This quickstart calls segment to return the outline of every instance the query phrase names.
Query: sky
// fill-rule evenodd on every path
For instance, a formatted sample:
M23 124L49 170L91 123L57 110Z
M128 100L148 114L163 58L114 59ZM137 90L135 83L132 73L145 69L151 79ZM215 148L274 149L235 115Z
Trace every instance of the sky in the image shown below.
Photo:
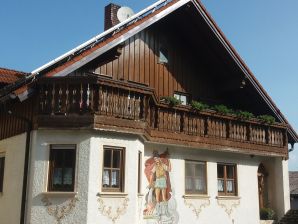
M234 47L296 131L298 130L298 20L298 0L249 0L201 0L216 22ZM103 31L104 6L112 2L108 0L86 0L82 1L64 0L1 0L0 9L0 67L8 68L30 72L90 39ZM131 7L136 13L156 1L150 0L116 0L112 3ZM294 151L290 153L289 170L298 170L298 143Z

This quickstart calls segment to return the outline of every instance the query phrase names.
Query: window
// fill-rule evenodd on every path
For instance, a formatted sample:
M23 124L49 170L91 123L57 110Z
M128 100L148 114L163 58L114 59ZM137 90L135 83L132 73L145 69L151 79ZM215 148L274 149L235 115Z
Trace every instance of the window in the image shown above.
M0 192L3 192L3 189L4 175L5 159L5 157L0 155Z
M188 101L188 96L185 94L176 92L175 94L174 92L174 97L179 100L181 101L181 105L187 105Z
M188 194L207 194L207 189L206 170L206 162L192 161L185 161L185 193Z
M48 187L48 191L57 191L74 192L75 173L76 153L76 145L50 145L50 159L49 174Z
M124 148L120 148L104 146L104 155L102 183L102 187L103 191L108 191L123 192L124 176Z
M165 47L161 46L159 50L159 63L163 64L167 64L168 62L168 51Z
M232 164L218 164L217 167L218 187L218 194L221 195L229 196L229 195L233 196L237 195L237 180L236 175L237 177L236 169L236 165Z
M138 194L142 193L141 192L141 185L142 179L141 181L142 175L141 176L142 172L142 170L141 172L142 166L142 152L139 151L138 154Z

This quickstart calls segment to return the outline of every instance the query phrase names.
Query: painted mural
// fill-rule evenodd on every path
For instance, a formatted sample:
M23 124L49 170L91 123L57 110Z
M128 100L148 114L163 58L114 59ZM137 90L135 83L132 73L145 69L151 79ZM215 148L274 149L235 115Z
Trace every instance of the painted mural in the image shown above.
M153 156L146 160L145 165L145 173L148 183L147 191L145 198L145 208L143 212L143 216L147 224L174 224L178 223L179 217L177 211L177 204L174 197L174 193L173 188L171 185L171 174L172 168L168 150L160 154L156 151L153 152Z

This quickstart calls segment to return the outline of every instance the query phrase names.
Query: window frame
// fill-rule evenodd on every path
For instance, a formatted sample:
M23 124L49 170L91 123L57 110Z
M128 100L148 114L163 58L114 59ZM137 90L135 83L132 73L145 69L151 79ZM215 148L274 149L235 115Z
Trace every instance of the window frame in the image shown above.
M207 163L206 161L192 160L185 160L185 164L184 166L185 170L184 174L185 192L186 195L208 195L208 189L207 172ZM186 189L186 181L187 177L191 177L193 179L196 177L194 176L187 176L186 173L186 167L187 163L198 164L204 164L205 184L205 191L203 192L201 191L189 190ZM195 165L192 167L195 168Z
M109 192L114 193L112 192L118 193L122 193L124 192L125 178L125 148L123 147L112 146L104 145L103 147L103 151L102 156L103 154L102 167L102 181L101 186L102 192ZM111 186L108 187L104 187L103 184L104 171L105 169L114 170L119 170L119 187L117 188ZM113 157L112 155L111 158L111 167L105 167L105 151L107 150L112 150L112 154L113 156L113 150L118 151L120 151L120 167L118 168L113 168ZM111 185L111 177L109 181L110 182L110 186Z
M217 163L217 189L218 187L218 180L223 180L224 185L223 183L224 191L222 192L221 193L218 189L218 196L238 196L238 185L237 168L237 164L225 163ZM235 190L232 192L227 192L227 181L230 181L228 180L232 180L234 184L233 189ZM232 166L233 168L233 178L227 178L227 168L228 166ZM223 166L223 178L219 178L218 176L218 172L219 166Z
M3 193L4 183L5 166L5 154L0 154L0 162L1 160L0 165L0 193Z
M75 192L76 176L77 150L77 145L75 144L51 144L49 148L49 163L47 183L47 192ZM55 155L54 155L54 151L56 151L55 153L56 153L61 150L65 152L67 150L74 150L74 159L72 162L72 166L71 168L73 169L72 176L72 183L70 187L66 185L62 185L62 186L58 188L53 186L53 174L55 166L53 160ZM62 170L64 167L65 169L65 160L64 158ZM62 181L64 178L62 173L62 175Z

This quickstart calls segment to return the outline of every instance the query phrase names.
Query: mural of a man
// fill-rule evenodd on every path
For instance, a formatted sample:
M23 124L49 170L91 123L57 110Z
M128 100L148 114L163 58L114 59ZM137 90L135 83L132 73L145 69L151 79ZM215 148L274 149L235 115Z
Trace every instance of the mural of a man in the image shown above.
M166 201L167 199L167 190L168 186L167 181L169 178L168 172L172 171L171 170L171 164L169 160L167 160L164 164L161 158L157 155L153 157L154 161L154 167L152 168L149 183L150 183L150 187L153 187L155 190L155 194L157 203L161 202L160 197L160 193L162 196L162 201ZM155 178L155 182L154 180Z
M169 159L169 155L168 150L160 154L156 151L153 152L153 156L146 160L145 165L145 173L149 184L148 187L148 191L146 195L146 201L145 208L143 214L145 219L152 220L148 223L167 223L176 224L178 221L178 215L176 211L176 203L174 198L172 198L172 192L170 178L170 173L172 169L171 163Z

